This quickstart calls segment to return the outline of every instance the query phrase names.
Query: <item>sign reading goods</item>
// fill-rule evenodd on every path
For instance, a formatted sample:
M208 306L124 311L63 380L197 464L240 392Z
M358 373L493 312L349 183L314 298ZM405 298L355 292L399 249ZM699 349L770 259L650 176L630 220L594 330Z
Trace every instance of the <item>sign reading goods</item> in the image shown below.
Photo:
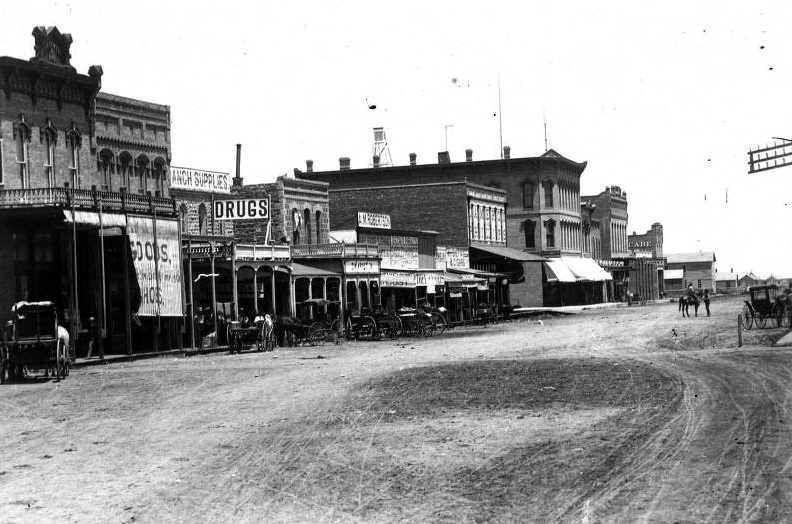
M214 218L217 220L235 220L270 219L270 201L268 197L266 198L228 200L218 200L214 202Z

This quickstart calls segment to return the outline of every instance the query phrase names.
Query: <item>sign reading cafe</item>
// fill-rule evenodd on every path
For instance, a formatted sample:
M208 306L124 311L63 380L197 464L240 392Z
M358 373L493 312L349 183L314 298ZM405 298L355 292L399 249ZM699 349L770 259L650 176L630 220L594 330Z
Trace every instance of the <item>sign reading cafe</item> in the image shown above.
M196 191L202 191L229 194L231 186L228 173L191 169L171 166L169 169L171 180L170 185L172 189L176 189Z

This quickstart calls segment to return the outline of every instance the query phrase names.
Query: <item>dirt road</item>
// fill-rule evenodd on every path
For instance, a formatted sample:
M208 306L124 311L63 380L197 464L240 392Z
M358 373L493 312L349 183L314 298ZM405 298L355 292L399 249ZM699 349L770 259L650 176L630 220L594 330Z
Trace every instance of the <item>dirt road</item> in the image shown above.
M744 348L736 348L735 322L739 301L715 301L712 317L681 319L674 304L582 312L578 315L454 330L436 339L415 339L246 354L160 359L79 369L61 384L32 381L0 387L0 522L352 521L411 521L714 522L792 521L792 434L792 358L788 349L766 346L781 330L748 331Z

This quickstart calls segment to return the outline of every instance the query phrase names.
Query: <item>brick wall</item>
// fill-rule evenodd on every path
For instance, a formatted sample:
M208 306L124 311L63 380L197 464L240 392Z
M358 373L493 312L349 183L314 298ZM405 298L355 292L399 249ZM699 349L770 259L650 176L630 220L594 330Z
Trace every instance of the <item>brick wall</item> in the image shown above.
M543 296L542 292L543 286L543 263L539 262L522 262L525 281L510 284L509 291L509 295L511 304L518 304L523 307L543 307Z

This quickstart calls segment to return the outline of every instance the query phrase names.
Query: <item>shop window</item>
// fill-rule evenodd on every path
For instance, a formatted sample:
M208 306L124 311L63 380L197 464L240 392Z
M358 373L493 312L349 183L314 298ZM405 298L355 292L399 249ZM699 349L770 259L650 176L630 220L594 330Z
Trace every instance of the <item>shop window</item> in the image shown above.
M529 220L524 222L525 248L535 248L535 222Z
M553 183L550 181L546 181L543 183L544 193L544 204L546 208L550 208L554 207L553 194Z
M207 211L205 203L201 203L198 210L198 224L199 234L205 235L207 231L207 223L206 219Z
M523 207L527 209L531 209L534 207L533 202L534 184L530 182L525 182L522 187Z
M546 245L549 249L555 247L555 222L552 220L548 220L545 224L546 241Z

